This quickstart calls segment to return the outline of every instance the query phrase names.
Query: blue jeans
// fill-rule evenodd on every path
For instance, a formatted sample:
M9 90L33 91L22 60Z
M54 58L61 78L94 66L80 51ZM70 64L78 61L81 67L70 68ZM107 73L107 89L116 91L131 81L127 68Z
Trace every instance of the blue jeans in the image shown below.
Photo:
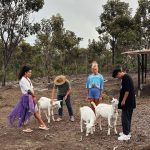
M73 111L71 102L70 95L68 95L66 100L65 101L66 105L68 110L69 116L73 116ZM63 115L63 101L61 103L61 108L59 108L58 113L61 118ZM57 99L59 100L64 100L62 99L66 96L64 95L57 95Z

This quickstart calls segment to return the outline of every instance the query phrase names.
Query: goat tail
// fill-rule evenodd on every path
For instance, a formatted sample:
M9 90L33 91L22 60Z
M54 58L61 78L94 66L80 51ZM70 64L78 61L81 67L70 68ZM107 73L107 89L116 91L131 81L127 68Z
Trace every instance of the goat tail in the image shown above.
M91 104L92 104L95 109L96 107L96 105L92 100Z

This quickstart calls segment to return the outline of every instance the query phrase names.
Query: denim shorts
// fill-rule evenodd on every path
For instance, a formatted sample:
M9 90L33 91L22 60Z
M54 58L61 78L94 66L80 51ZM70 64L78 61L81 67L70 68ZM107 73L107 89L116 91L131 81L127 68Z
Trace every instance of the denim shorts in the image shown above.
M96 88L91 88L90 87L89 92L88 98L93 99L99 99L100 97L100 89Z

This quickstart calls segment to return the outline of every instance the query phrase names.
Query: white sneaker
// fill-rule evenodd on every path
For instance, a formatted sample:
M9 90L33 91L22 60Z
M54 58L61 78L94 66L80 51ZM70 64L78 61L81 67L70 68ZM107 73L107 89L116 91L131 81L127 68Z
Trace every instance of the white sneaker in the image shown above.
M118 137L119 142L120 141L126 140L124 141L130 140L130 136L128 135L123 135L125 134L121 135L120 137Z
M119 135L120 136L124 135L123 132L120 132ZM128 135L131 139L131 131Z
M123 132L121 132L120 131L119 136L122 136L123 134Z
M74 122L74 116L71 116L70 119L70 121Z

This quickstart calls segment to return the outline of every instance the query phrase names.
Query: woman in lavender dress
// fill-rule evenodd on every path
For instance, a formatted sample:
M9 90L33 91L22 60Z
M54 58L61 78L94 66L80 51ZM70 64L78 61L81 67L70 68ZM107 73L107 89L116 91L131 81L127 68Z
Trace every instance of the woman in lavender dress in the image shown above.
M44 130L48 130L48 129L44 123L40 115L39 115L37 106L35 96L33 87L32 83L30 79L32 72L32 70L27 66L23 66L23 67L20 72L18 77L19 79L19 83L21 90L22 94L23 94L20 98L17 104L13 110L9 115L8 117L9 123L12 126L15 120L17 119L19 120L18 125L18 127L22 127L24 128L23 131L26 132L31 132L34 131L27 127L27 126L30 116L34 114L35 117L38 121L40 125L39 128Z

